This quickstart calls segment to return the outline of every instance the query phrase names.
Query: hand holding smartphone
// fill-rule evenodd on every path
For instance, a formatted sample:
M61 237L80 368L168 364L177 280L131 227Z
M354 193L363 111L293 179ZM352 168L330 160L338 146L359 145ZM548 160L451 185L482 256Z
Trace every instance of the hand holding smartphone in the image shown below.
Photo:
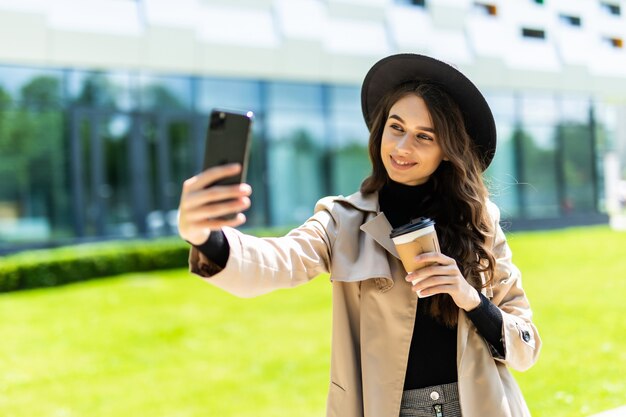
M240 164L242 168L239 174L216 181L209 185L235 185L244 182L246 178L253 118L253 112L239 113L216 109L211 112L206 140L204 160L204 169L235 163ZM219 217L221 219L234 219L236 212L228 215Z
M218 230L226 226L237 227L245 222L245 216L240 213L250 206L249 197L252 191L249 185L240 183L245 181L251 137L252 113L237 113L219 110L214 110L210 117L206 140L204 160L204 171L186 180L183 184L179 208L178 229L180 237L196 246L206 242L212 230Z

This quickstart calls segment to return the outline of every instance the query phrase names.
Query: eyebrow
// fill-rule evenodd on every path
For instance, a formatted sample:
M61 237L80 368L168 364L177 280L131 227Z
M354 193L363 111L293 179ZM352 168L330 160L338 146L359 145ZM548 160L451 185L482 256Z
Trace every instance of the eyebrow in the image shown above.
M417 129L433 133L435 133L435 132L434 128L430 127L421 126L417 126ZM399 116L395 114L391 114L388 119L395 119L399 121L404 124L406 124L406 122Z

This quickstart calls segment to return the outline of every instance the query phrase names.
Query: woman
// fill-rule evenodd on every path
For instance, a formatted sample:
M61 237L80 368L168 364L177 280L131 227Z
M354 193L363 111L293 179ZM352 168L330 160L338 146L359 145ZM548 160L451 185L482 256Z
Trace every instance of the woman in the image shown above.
M536 361L541 346L517 268L511 262L511 254L499 224L499 210L489 199L481 175L494 156L496 137L493 116L480 91L455 68L422 55L402 54L385 58L370 68L362 88L362 108L370 132L369 151L374 170L354 195L320 199L311 218L284 237L264 239L248 236L231 228L246 221L241 213L232 221L217 220L218 216L247 209L251 188L246 185L226 187L210 186L215 180L235 174L239 167L212 168L185 182L180 207L179 234L192 244L189 269L213 284L239 296L248 297L307 282L322 272L330 272L333 289L333 322L331 374L326 416L351 417L425 416L514 417L530 415L520 391L507 367L525 371ZM407 274L389 236L392 229L423 215L435 220L442 253L424 253L415 260L431 265Z

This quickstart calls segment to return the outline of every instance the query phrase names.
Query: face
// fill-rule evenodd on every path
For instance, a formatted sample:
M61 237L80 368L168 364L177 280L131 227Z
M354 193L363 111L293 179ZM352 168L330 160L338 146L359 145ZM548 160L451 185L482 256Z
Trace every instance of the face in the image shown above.
M393 181L412 186L426 183L432 174L444 159L444 155L438 139L434 132L434 128L429 111L423 99L413 94L409 94L400 99L391 107L383 131L381 145L381 158L388 175Z

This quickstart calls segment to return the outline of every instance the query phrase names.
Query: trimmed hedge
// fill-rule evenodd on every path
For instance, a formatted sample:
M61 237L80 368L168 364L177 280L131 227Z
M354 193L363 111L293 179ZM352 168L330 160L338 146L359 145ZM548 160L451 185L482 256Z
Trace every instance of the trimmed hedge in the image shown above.
M185 268L187 264L189 245L178 237L149 240L116 241L78 245L52 249L34 250L6 256L0 258L0 292L6 292L43 287L49 287L125 273L177 268ZM247 232L259 236L276 236L284 233L286 229L257 229Z

